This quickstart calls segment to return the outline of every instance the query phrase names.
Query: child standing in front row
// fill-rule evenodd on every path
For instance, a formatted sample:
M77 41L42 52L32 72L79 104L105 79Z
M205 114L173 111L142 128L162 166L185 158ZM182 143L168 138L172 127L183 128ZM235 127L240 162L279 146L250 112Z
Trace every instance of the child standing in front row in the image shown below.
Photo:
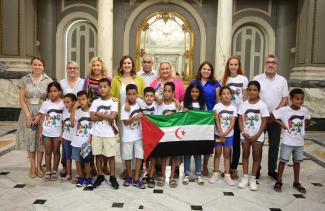
M148 114L153 115L157 113L157 105L155 101L154 102L155 96L155 89L152 87L146 87L144 90L144 98L143 102L140 103L140 107L143 114ZM149 165L148 170L147 178L144 178L148 188L154 188L155 186L154 174L155 168L156 159L155 157L151 157L149 158L148 167Z
M140 179L140 171L144 155L142 140L141 128L139 119L143 116L139 105L137 102L138 94L138 90L136 84L128 84L126 87L126 91L127 101L130 107L129 111L125 111L125 103L121 108L121 121L123 121L123 128L121 152L122 160L125 160L126 172L126 177L124 181L123 186L129 186L132 185L138 188L143 189L146 187ZM132 162L133 152L136 159L135 169L135 173L132 182L131 160Z
M225 180L228 185L233 186L234 184L230 174L230 153L233 143L234 128L235 122L237 115L237 110L235 106L231 102L232 95L232 91L229 86L225 86L220 89L220 96L221 102L215 105L213 109L216 117L215 146L214 168L214 172L212 176L209 180L209 183L214 184L219 176L219 170L220 158L223 151L224 158Z
M262 101L261 101L259 96L260 90L260 86L259 82L255 81L249 81L247 90L248 96L248 100L241 104L238 112L239 116L239 125L241 133L241 137L243 153L242 155L243 169L243 176L238 186L241 188L245 188L249 183L250 187L250 190L255 191L258 189L256 181L256 174L258 169L260 165L261 156L261 152L264 139L264 133L269 115L269 113L266 104ZM250 149L252 148L253 161L252 170L252 175L250 181L248 178L248 172Z
M163 101L158 107L158 111L157 113L161 115L170 115L181 110L181 104L176 100L174 96L175 90L175 84L172 82L167 82L164 84L163 91ZM174 177L175 173L177 158L176 156L172 156L170 157L171 163L171 170L169 182L169 186L172 188L176 188L177 186L177 181ZM159 178L157 182L157 186L162 187L164 186L165 180L165 174L167 161L168 157L163 157L161 163L161 169L162 174Z
M74 127L72 127L72 125L70 121L71 111L77 99L75 95L73 93L69 93L64 96L63 102L64 101L65 106L63 110L63 131L62 135L64 148L64 151L66 159L66 167L67 171L66 180L71 180L72 178L72 161L71 157L72 151L71 141L73 137Z
M45 181L53 181L58 179L58 174L57 172L60 159L60 137L62 133L62 116L64 104L61 98L62 92L62 88L58 82L51 82L48 86L47 90L48 96L48 100L43 103L40 108L39 112L41 116L39 125L43 127L39 127L38 136L38 140L44 142L45 150L45 154L46 172L44 178ZM53 155L53 167L52 164L52 153Z
M110 171L110 176L109 180L113 189L118 189L119 185L116 179L115 174L115 157L116 153L117 145L115 134L112 125L116 117L118 110L118 103L113 101L109 94L110 88L110 82L107 78L103 78L99 80L99 90L100 98L94 100L90 108L91 116L92 121L94 122L91 129L92 138L91 142L93 154L96 158L96 163L98 174L97 178L94 184L94 188L100 186L105 179L103 171L103 162L105 156L108 159Z
M280 152L280 159L278 167L278 179L274 186L274 190L278 192L282 192L282 176L285 166L286 162L288 162L292 153L293 166L294 174L294 180L293 187L297 189L300 193L306 193L306 189L300 184L299 178L300 168L300 164L303 160L304 137L305 133L305 122L311 118L310 114L307 109L303 107L304 99L304 92L300 89L293 89L290 93L291 106L282 107L276 110L272 113L277 122L284 128L283 141Z
M75 127L75 131L72 140L71 144L72 148L72 160L75 160L76 163L77 173L79 177L76 184L77 187L81 187L84 185L91 188L93 185L92 179L90 175L90 163L91 153L87 156L85 158L81 157L80 153L82 145L87 142L91 138L90 134L91 124L90 114L89 109L90 99L86 91L79 91L77 94L77 102L75 103L71 112L70 120L71 124Z
M204 94L203 93L202 86L197 83L191 83L187 88L185 92L185 95L183 103L183 111L186 112L189 110L206 110ZM195 179L199 185L203 185L204 181L201 176L202 159L202 155L193 155L194 156L195 168ZM184 172L185 176L183 180L183 185L188 185L190 181L190 169L191 157L192 155L184 155Z

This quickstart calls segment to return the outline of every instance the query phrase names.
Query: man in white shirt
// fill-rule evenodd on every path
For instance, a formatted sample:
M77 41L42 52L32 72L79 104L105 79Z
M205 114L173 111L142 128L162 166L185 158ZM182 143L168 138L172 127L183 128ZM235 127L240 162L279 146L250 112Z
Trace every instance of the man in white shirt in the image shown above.
M154 62L152 56L148 55L149 54L144 54L142 58L142 65L143 69L138 73L140 77L142 77L145 82L147 88L148 87L149 87L151 83L155 78L156 80L157 74L156 76L156 71L152 69Z
M264 64L265 72L262 74L258 75L253 78L260 83L261 87L260 97L264 102L267 106L270 113L279 108L287 105L288 101L288 87L287 80L283 77L277 74L278 66L278 58L274 55L268 55L265 60L265 66ZM277 167L277 164L279 147L281 131L281 126L274 121L269 120L267 126L266 130L268 134L269 147L268 156L268 174L272 179L277 180L278 175L276 171Z

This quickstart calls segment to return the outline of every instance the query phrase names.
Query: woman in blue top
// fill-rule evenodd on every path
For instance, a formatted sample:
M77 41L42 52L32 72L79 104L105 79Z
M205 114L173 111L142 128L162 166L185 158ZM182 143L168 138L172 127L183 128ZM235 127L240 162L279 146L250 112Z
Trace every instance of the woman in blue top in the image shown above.
M216 95L217 90L220 86L219 82L215 79L214 73L214 69L211 63L204 61L200 66L196 76L196 79L191 82L192 83L198 83L203 87L203 91L206 103L206 106L208 111L212 110L214 106L217 102ZM204 155L203 170L202 175L204 176L208 176L209 172L207 167L208 163L209 155Z

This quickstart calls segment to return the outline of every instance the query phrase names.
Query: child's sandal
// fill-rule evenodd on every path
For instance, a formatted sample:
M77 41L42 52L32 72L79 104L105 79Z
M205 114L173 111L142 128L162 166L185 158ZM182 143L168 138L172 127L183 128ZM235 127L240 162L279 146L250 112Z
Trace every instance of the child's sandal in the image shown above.
M190 181L189 176L185 176L182 183L184 185L188 185Z
M281 181L277 181L275 184L274 189L276 192L281 192L282 190L283 183Z
M177 186L177 182L175 178L170 178L169 183L170 188L176 188Z
M163 177L159 177L157 181L157 186L162 187L164 186L165 182L165 178Z
M154 178L150 178L152 177L148 178L148 186L147 184L148 188L154 188L155 186L155 182Z
M51 174L50 180L53 181L59 180L58 179L58 175L56 171L52 171Z
M304 194L305 192L306 194L306 189L299 183L293 183L293 187L296 188L299 192Z
M46 172L44 177L44 181L47 182L49 182L51 178L51 172Z

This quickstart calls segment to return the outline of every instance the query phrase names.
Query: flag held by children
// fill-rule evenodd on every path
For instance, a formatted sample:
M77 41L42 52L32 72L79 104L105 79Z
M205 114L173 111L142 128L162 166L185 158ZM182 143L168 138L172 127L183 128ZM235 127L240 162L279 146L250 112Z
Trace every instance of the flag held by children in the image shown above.
M202 154L209 154L213 153L214 133L215 122L214 113L206 111L190 110L192 111L175 113L171 115L146 115L141 119L142 125L143 144L144 150L144 156L145 160L150 156L171 156L191 154L199 155Z

